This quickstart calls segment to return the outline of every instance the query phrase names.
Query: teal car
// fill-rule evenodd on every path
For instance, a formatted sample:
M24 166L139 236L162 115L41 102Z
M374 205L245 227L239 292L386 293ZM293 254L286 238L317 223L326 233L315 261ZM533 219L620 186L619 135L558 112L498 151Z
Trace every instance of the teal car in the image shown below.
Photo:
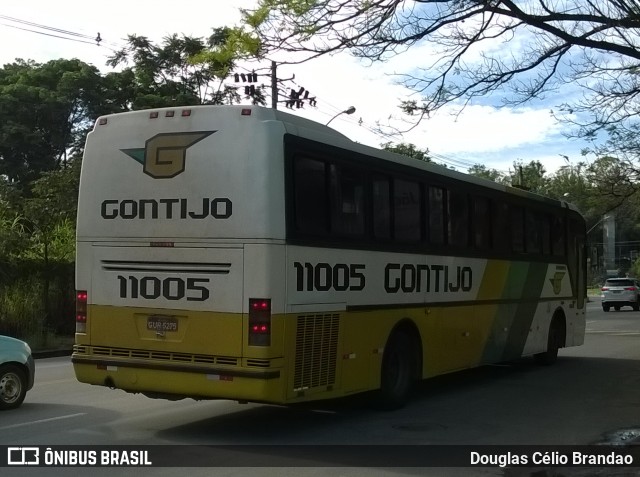
M35 375L35 366L30 347L27 343L17 339L0 335L0 411L19 407L24 400L27 392L33 387Z

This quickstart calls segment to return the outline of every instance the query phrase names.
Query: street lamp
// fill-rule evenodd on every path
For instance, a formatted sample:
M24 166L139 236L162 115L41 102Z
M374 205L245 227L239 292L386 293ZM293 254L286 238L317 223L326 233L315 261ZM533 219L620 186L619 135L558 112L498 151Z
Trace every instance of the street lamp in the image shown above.
M608 215L603 215L603 217L585 233L588 234L599 225L606 220L607 220L612 217Z
M337 117L342 114L346 114L349 115L353 114L356 110L356 108L354 106L350 106L349 108L345 110L338 113L329 120L326 124L327 126Z

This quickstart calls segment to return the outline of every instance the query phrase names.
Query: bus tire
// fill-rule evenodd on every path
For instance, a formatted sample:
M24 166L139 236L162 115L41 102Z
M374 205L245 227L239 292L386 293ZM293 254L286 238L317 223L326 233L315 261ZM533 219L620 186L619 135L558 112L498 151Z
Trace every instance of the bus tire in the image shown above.
M24 400L26 395L28 385L26 373L18 366L9 364L0 366L0 410L14 409L20 406Z
M541 353L535 354L534 358L537 363L543 365L549 365L554 364L557 360L559 349L564 346L564 337L565 333L563 321L560 317L554 315L549 328L547 344L547 350Z
M378 395L377 403L380 408L386 410L393 410L401 408L407 403L412 387L415 374L415 366L416 360L414 354L414 348L410 338L405 331L396 331L390 337L385 347L383 357L381 369L381 385Z

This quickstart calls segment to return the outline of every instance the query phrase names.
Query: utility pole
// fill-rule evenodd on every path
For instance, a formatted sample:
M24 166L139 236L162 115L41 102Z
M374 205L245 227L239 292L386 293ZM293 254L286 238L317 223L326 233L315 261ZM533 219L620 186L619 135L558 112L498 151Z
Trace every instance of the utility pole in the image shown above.
M271 91L272 105L272 109L277 109L278 97L278 93L277 76L276 72L277 68L277 65L275 61L271 61Z
M283 82L295 80L295 73L290 78L278 79L277 74L277 63L271 60L270 74L260 74L260 76L270 76L271 86L271 108L276 110L278 106L279 90L278 85ZM245 86L245 95L248 97L255 97L255 91L258 80L258 74L253 71L247 74L243 73L234 73L233 76L236 83L241 81L244 82L254 83L249 86ZM287 103L287 107L292 107L296 104L301 108L304 101L308 101L311 106L316 106L317 102L315 97L309 97L309 92L301 87L299 93L293 93ZM263 90L266 88L264 84L261 86L257 86ZM304 98L298 98L304 92Z

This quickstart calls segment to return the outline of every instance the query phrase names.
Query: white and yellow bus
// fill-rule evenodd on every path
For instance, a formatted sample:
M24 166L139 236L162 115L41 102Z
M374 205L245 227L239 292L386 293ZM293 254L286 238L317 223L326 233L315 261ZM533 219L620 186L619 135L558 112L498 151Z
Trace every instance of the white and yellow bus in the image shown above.
M190 397L287 404L373 391L388 408L403 405L414 382L441 374L530 355L547 364L555 361L559 348L583 344L585 328L585 222L571 205L470 176L435 165L357 144L324 125L269 108L235 106L204 106L138 111L101 117L88 137L81 173L77 236L77 312L73 364L79 381L167 399Z

